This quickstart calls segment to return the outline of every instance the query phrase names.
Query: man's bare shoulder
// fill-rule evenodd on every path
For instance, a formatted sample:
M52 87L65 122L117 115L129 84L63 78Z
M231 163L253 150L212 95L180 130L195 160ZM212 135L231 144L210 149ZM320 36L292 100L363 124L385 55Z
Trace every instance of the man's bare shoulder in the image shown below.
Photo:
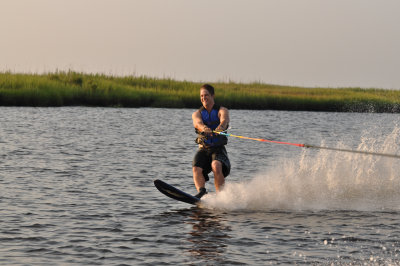
M219 113L222 114L228 114L229 112L227 108L226 107L222 107L222 105L219 110Z
M199 110L197 110L193 112L192 117L193 118L201 116L201 114Z

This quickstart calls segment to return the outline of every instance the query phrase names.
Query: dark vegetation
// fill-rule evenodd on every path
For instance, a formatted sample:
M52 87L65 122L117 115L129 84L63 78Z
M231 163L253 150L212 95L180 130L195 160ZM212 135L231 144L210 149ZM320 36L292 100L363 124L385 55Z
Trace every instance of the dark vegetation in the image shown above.
M132 76L122 77L99 74L86 74L70 71L42 74L22 74L7 72L0 73L0 106L93 106L116 107L155 107L178 108L198 108L200 104L199 91L202 83L153 78L142 76ZM243 84L242 83L211 83L216 89L216 101L230 109L242 109L310 111L360 112L400 112L400 91L392 90L352 88L310 88L283 86L255 83Z

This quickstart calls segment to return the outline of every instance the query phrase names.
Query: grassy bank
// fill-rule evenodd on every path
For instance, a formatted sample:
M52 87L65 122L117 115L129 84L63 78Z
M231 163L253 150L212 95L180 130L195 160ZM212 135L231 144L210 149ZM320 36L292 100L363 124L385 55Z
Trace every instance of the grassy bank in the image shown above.
M196 108L200 106L199 93L200 83L132 76L124 77L79 73L70 71L44 74L19 74L7 72L0 73L0 106L72 106L76 105L89 106L146 107ZM332 89L328 88L306 88L272 85L256 83L249 84L231 83L212 83L216 89L216 101L231 109L263 109L286 110L320 111L357 112L400 112L400 91L390 90L351 88Z

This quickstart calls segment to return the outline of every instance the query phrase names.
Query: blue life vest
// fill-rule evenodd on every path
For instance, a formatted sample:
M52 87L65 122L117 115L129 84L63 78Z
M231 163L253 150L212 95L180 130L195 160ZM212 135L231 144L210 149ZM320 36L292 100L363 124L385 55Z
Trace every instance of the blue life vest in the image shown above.
M199 110L201 114L203 123L212 130L214 130L219 126L220 122L219 116L218 115L220 108L221 107L215 104L214 105L210 113L203 107L202 106ZM227 137L222 135L216 134L214 134L211 136L206 137L196 130L198 134L198 138L196 139L196 143L200 144L206 147L213 147L222 146L227 144Z

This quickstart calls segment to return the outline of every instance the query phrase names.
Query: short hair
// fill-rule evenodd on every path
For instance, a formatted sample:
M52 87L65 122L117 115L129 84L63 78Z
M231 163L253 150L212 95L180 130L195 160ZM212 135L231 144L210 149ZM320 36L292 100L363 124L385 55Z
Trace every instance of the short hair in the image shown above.
M208 84L204 84L200 89L205 89L212 95L214 95L214 87Z

